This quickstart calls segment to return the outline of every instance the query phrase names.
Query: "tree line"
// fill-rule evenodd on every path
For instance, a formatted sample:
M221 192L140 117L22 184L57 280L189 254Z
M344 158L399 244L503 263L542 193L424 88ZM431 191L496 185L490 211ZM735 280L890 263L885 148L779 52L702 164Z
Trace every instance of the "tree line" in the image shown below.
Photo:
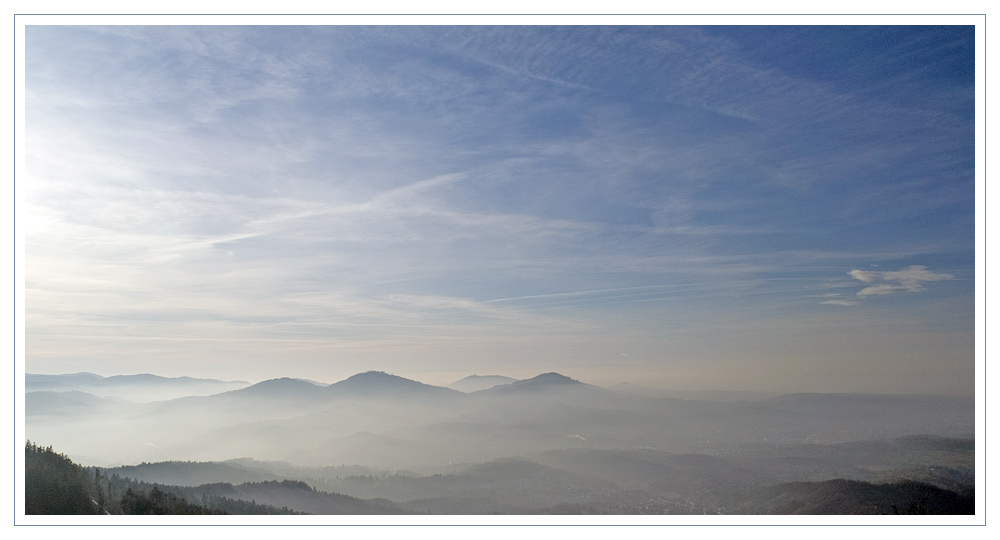
M217 514L283 514L296 513L284 508L277 508L252 502L216 496L205 496L195 503L174 492L170 486L151 485L115 475L108 476L99 469L82 467L63 454L54 451L51 446L43 447L27 441L25 448L25 515L190 515Z

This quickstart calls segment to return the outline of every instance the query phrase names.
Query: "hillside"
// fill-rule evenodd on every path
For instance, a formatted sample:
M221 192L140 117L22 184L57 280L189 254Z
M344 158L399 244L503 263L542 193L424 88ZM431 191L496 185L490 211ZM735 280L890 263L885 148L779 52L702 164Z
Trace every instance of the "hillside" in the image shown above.
M64 455L56 453L51 447L43 448L28 441L25 450L25 514L103 514L100 504L94 501L99 497L99 489L92 475Z
M303 482L289 480L233 483L214 483L185 487L154 482L138 481L125 475L140 469L163 475L163 469L219 470L221 464L189 463L175 467L171 464L144 464L131 468L121 468L108 471L84 468L51 448L44 448L28 442L25 451L25 513L29 515L75 515L84 514L145 515L246 514L281 514L304 513L329 514L395 514L408 512L385 501L368 501L344 495L318 491Z
M820 444L921 435L968 437L973 433L974 403L967 399L909 395L836 395L808 394L747 401L727 401L650 397L613 391L552 372L474 392L466 393L372 370L326 386L298 379L280 378L209 396L193 396L145 404L110 400L69 392L30 393L27 436L34 440L47 440L88 463L102 466L153 461L217 461L245 457L314 466L355 465L381 469L415 469L452 463L477 462L550 450L580 448L608 450L643 447L673 452L710 453L749 443ZM89 434L109 424L117 427L97 440Z
M975 497L970 491L959 493L943 489L929 484L909 481L881 484L842 479L834 479L822 482L802 482L781 484L746 496L734 509L736 513L747 513L793 515L830 515L859 514L894 515L898 514L919 515L975 515Z
M370 371L357 374L327 387L328 395L335 396L340 398L351 397L368 399L373 398L389 398L393 399L402 398L427 397L456 397L461 396L461 392L448 388L430 385L381 371Z
M479 376L481 375L471 375L460 380L447 385L448 388L467 393L488 389L496 386L514 383L517 379L503 376L493 375Z
M604 450L580 448L548 451L521 457L452 465L422 472L369 470L355 467L298 467L279 462L205 463L154 463L108 470L109 474L127 474L136 479L166 478L164 471L173 470L175 479L198 473L210 484L244 466L249 473L281 479L240 485L192 486L187 493L221 495L253 499L312 513L327 504L329 513L345 511L334 499L320 493L336 493L376 503L375 514L393 506L396 512L444 514L529 513L687 514L906 513L966 514L974 504L974 447L971 440L911 437L892 440L823 445L764 445L745 447L718 455L672 453L650 449ZM283 485L281 499L250 491L250 486Z
M191 396L209 395L250 386L246 381L226 381L185 377L166 377L150 374L120 375L105 377L91 373L83 373L54 375L29 373L25 375L25 392L47 391L56 392L76 391L88 393L102 398L121 399L141 403Z

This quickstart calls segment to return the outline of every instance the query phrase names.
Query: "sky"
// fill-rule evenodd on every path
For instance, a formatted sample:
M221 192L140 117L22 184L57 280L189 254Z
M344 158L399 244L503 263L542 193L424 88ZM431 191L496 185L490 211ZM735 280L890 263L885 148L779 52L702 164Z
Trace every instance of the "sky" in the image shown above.
M596 385L631 384L675 390L973 393L975 380L975 39L973 26L27 26L25 34L25 175L19 180L25 251L25 370L30 373L154 374L252 381L285 376L333 382L372 368L439 385L473 374L525 378L553 370Z

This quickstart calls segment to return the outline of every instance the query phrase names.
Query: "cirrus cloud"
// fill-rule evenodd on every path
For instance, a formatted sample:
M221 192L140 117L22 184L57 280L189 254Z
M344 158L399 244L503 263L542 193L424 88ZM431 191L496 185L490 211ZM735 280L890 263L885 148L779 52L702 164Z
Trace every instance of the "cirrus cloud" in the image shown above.
M824 301L820 304L829 305L850 306L854 306L860 304L860 302L855 300L835 299L832 299Z
M883 272L875 271L851 270L848 274L855 279L867 283L877 283L858 291L857 296L862 298L875 295L885 295L900 292L918 292L924 290L923 282L947 280L953 279L953 275L931 272L926 266L918 265L913 265L898 271L891 271Z

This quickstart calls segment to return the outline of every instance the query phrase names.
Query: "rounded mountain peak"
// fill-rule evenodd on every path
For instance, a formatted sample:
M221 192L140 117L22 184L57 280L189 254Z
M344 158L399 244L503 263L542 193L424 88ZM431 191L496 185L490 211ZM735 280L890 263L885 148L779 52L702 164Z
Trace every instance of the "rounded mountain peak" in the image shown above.
M528 382L548 384L564 384L579 383L579 381L555 372L548 372L523 381L521 382Z

